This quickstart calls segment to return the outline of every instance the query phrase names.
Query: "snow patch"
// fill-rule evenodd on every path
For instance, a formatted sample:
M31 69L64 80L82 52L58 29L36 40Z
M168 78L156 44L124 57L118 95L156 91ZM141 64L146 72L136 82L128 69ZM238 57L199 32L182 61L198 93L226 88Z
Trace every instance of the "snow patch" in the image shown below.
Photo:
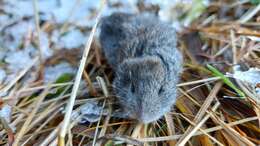
M72 29L70 30L64 35L63 35L57 43L58 43L58 48L64 48L69 49L78 48L83 45L84 45L86 41L86 37L80 30L76 29Z
M1 85L6 77L6 73L5 70L1 69L0 70L0 83Z
M11 119L11 113L12 109L11 111L11 106L7 105L5 105L1 108L0 112L0 116L2 117L9 123Z
M45 68L44 77L44 82L46 83L55 81L55 80L63 74L66 73L72 73L72 74L76 73L76 69L72 68L72 67L69 63L65 62L63 62L54 66L50 66Z
M101 113L104 115L107 115L108 113L108 109L104 109L104 111L102 106L98 105L98 102L96 101L87 101L80 109L80 113L82 116L81 122L84 123L88 121L89 122L95 122L99 120ZM102 109L103 111L102 113Z
M7 68L12 71L14 72L18 72L20 70L25 68L23 67L30 65L30 63L31 63L33 59L31 58L30 54L32 50L28 48L28 49L23 50L15 51L8 52L6 58L4 59L7 64L8 64Z
M43 59L46 59L52 56L53 55L53 51L50 47L50 45L47 33L43 32L41 32L40 35L41 48L42 54Z

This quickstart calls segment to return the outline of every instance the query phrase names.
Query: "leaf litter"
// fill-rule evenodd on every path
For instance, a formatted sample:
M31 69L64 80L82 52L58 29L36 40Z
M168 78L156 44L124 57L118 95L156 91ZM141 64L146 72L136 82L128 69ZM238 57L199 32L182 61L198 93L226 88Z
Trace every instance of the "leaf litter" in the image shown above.
M176 144L193 145L259 145L260 121L259 100L260 84L259 38L260 34L259 27L259 1L244 1L176 0L157 1L137 0L131 1L109 0L101 16L108 15L116 11L130 12L155 13L162 20L172 24L177 30L180 37L178 47L182 52L185 58L184 72L179 87L179 98L171 112L156 122L145 125L137 123L133 120L123 118L122 112L116 113L117 103L112 87L113 73L100 50L100 46L97 41L93 41L86 63L82 80L73 109L73 114L70 120L67 136L64 140L66 144L79 145L90 145L94 143L98 145L107 145L116 144L123 145L130 144L172 145ZM0 112L1 121L0 128L0 145L62 145L58 139L59 132L62 125L66 106L72 91L73 78L67 78L67 74L75 76L85 43L89 36L91 28L94 24L100 3L98 1L80 0L71 1L67 0L37 0L40 22L40 31L37 35L34 19L35 15L33 2L29 0L15 0L9 1L5 0L0 3L0 28L1 32L0 45ZM37 60L39 53L36 36L39 35L40 45L43 62ZM97 75L101 77L104 82L101 86L96 79ZM207 68L207 64L211 64L215 69L210 72ZM243 98L224 98L227 97L236 97L243 93ZM213 77L212 72L218 73L217 77ZM198 43L191 40L198 40ZM238 64L243 70L238 68ZM228 72L225 76L223 72Z

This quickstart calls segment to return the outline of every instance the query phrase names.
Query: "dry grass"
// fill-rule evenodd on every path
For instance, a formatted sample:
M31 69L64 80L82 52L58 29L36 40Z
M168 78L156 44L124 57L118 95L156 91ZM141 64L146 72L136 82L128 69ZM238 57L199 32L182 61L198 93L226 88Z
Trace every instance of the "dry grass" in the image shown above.
M38 145L42 146L49 145L57 145L61 146L66 145L102 145L109 146L116 145L120 146L127 145L147 145L211 146L215 145L228 146L247 146L260 145L260 118L259 95L254 94L245 84L234 80L231 81L246 95L245 99L238 98L236 91L222 81L220 77L214 77L210 71L206 68L206 64L210 64L218 69L222 72L232 72L232 68L234 64L239 64L245 67L260 67L260 50L259 41L252 40L252 36L260 36L260 21L259 10L260 5L254 6L248 2L227 4L225 5L231 9L225 14L218 14L222 11L220 3L215 2L210 4L207 10L193 23L189 29L180 34L179 44L179 48L183 53L185 60L184 70L179 86L178 84L179 94L178 100L172 111L156 122L145 125L130 120L111 117L112 108L114 95L111 87L111 83L113 78L113 73L100 52L99 46L96 41L92 42L95 29L94 27L89 40L86 46L86 51L83 55L82 63L75 81L43 85L41 83L41 76L39 75L32 77L32 81L25 86L20 86L19 81L31 68L38 58L30 66L26 67L24 71L5 87L0 91L8 93L6 97L0 98L0 107L5 104L11 105L13 110L11 123L6 122L2 117L1 120L2 126L0 130L0 145L12 145L16 146L25 145ZM104 107L109 105L110 113L106 116L101 116L99 121L95 123L78 124L80 116L70 120L72 111L78 111L79 107L90 100L100 101ZM234 16L236 5L248 10L238 19ZM89 93L86 93L86 89L79 89L79 84L80 80L88 84ZM49 94L59 89L63 89L57 94ZM16 131L12 131L12 127L16 127ZM70 24L64 24L63 29ZM38 34L41 28L37 28ZM65 113L63 112L65 107L67 107Z

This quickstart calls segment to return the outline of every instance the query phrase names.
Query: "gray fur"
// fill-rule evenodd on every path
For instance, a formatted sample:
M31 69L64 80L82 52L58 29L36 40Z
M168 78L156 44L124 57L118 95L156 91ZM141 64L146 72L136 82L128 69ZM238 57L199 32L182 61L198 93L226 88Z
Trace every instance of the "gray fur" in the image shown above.
M169 112L176 99L176 88L182 68L182 55L176 48L176 34L173 28L167 24L160 21L154 16L144 15L134 15L122 13L116 13L103 18L101 22L100 42L105 55L109 63L116 72L116 76L113 83L115 92L118 97L120 104L124 111L131 118L137 119L142 122L147 123L157 120L167 112Z

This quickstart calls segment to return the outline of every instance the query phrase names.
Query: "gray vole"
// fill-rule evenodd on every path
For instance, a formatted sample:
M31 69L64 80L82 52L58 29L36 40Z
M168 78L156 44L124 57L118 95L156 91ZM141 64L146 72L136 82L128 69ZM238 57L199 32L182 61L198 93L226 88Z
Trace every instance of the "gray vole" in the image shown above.
M131 118L137 119L142 122L147 123L154 121L158 119L171 109L176 100L176 87L182 68L182 55L176 48L176 34L174 29L169 25L158 20L155 16L147 15L135 15L123 13L116 13L103 18L100 26L101 30L99 38L104 53L109 63L115 71L116 75L113 83L116 95L117 95L119 102L125 113Z

